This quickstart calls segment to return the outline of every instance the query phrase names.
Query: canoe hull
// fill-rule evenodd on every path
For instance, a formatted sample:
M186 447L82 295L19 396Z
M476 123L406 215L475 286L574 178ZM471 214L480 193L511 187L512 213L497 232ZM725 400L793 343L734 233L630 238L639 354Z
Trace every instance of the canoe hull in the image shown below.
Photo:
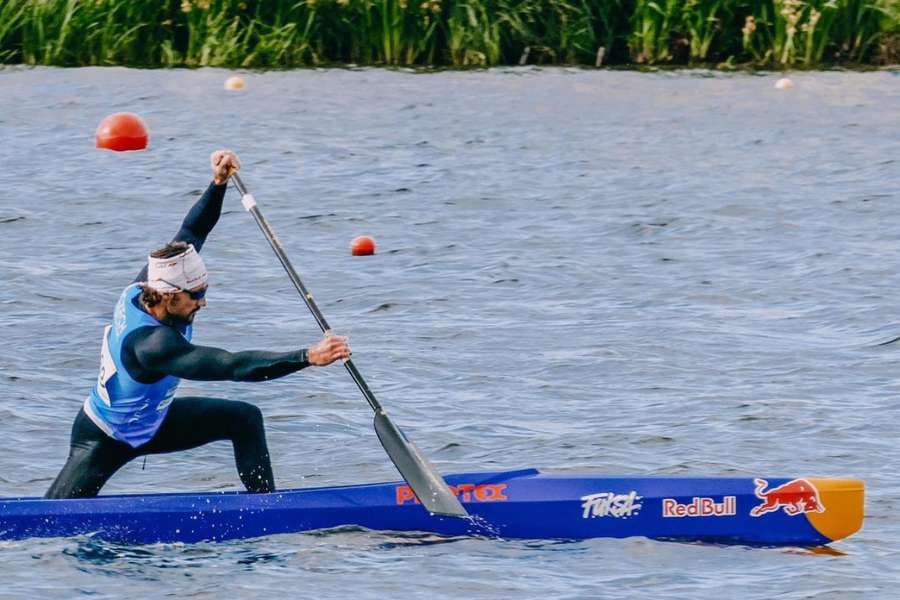
M506 538L547 539L575 539L640 536L656 539L761 545L819 546L847 536L860 529L863 517L863 482L856 480L835 479L636 477L605 477L571 474L547 474L532 470L451 475L445 478L473 518L433 517L418 502L411 490L402 482L336 487L287 490L266 495L239 492L102 496L94 499L48 500L34 498L0 499L0 539L90 535L113 542L136 543L219 541L351 526L388 531L418 531L450 536L471 535Z

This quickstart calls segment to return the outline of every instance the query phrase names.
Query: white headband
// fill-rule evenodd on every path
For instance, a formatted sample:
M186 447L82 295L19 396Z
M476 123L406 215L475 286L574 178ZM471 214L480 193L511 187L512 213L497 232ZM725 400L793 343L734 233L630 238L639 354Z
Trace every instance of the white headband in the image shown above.
M160 292L167 293L190 290L207 283L208 275L204 262L191 244L183 253L169 258L160 258L148 257L148 286Z

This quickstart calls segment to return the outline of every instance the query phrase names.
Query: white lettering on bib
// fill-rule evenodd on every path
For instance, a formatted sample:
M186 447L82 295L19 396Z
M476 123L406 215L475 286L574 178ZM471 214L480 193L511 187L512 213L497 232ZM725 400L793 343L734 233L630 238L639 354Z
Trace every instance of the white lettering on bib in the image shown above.
M109 349L108 337L111 331L111 326L107 326L104 330L100 359L100 368L97 383L97 392L101 399L107 406L111 406L111 401L106 386L109 380L115 375L117 370Z

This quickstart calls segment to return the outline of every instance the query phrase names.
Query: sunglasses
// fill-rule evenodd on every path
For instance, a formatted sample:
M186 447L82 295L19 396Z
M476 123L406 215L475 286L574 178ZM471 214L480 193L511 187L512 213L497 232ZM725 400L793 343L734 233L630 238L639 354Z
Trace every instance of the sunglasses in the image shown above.
M189 296L191 300L198 301L202 299L206 296L208 290L208 286L201 289L193 291L189 290L180 290L184 292Z
M188 290L181 288L178 289L179 292L183 292L187 294L191 300L198 301L206 297L209 285L197 290ZM173 287L179 287L163 279L159 280Z

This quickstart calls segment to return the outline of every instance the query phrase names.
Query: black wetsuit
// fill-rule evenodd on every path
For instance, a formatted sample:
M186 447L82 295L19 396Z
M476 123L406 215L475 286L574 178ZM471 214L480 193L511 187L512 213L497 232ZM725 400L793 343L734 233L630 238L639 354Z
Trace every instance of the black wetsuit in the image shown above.
M139 456L185 450L220 440L232 440L239 476L249 492L267 492L275 489L261 411L255 406L246 402L200 397L183 397L174 399L162 424L151 440L135 448L106 434L81 409L72 427L68 460L46 494L46 498L94 497L110 477L127 462ZM192 380L260 381L280 377L309 366L306 349L283 353L252 351L232 353L221 349L191 344L172 326L138 328L126 337L122 346L122 361L130 376L141 383L153 383L169 375ZM173 240L193 244L198 253L219 218L226 186L211 184L185 218L183 224ZM134 282L146 281L147 271L146 265Z

